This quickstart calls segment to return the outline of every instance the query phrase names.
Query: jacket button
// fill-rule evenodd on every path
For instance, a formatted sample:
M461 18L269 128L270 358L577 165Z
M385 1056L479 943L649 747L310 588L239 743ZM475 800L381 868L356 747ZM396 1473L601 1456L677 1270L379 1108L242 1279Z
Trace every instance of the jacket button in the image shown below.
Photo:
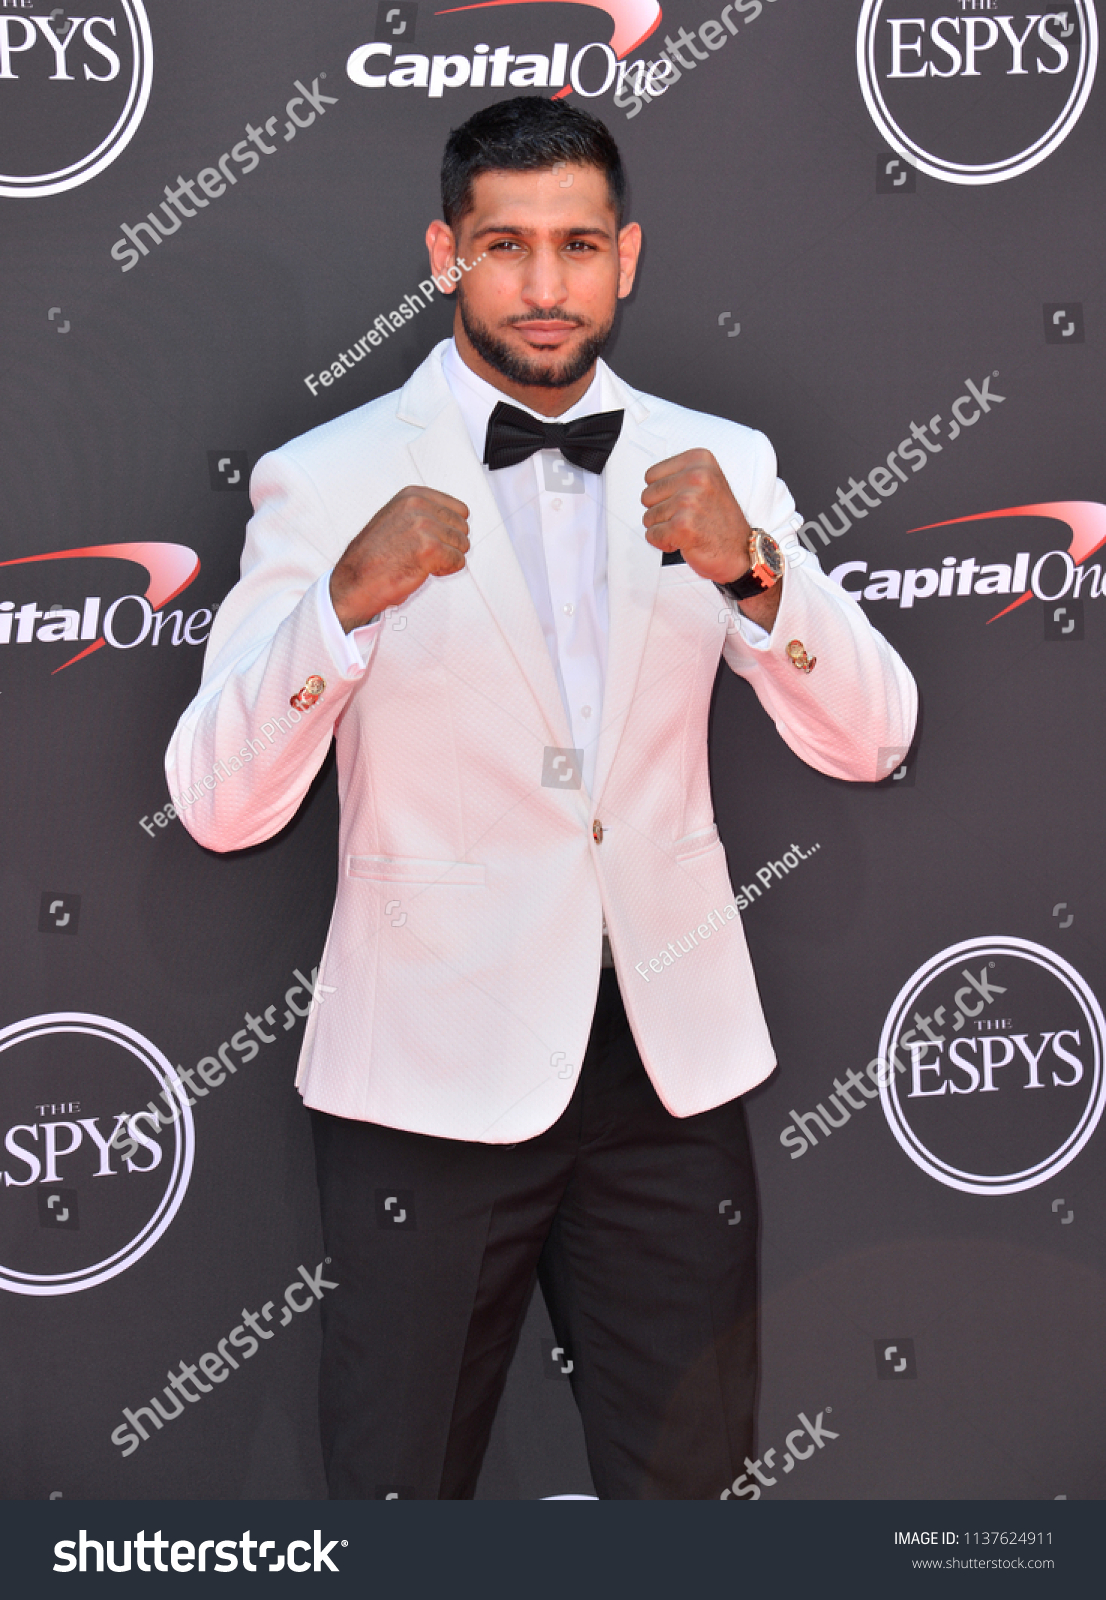
M599 819L594 819L592 830L593 838L596 844L601 844L603 840L604 834L603 825Z

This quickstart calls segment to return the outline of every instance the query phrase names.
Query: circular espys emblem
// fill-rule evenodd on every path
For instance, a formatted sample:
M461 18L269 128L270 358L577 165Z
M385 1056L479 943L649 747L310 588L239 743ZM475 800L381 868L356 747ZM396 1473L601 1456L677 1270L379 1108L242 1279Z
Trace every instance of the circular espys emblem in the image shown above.
M149 23L142 0L98 0L96 16L70 16L63 7L33 13L3 9L0 19L0 195L18 197L52 196L83 184L109 166L132 139L146 110L152 81L153 53Z
M138 1031L104 1016L76 1012L42 1014L7 1026L0 1033L0 1289L31 1296L63 1295L96 1286L127 1270L161 1238L178 1212L192 1174L195 1130L187 1096L163 1053Z
M943 181L966 185L991 184L1020 176L1050 157L1072 130L1086 106L1094 82L1098 55L1098 28L1094 0L1069 0L1045 12L993 8L957 0L864 0L857 33L857 70L868 112L891 148L922 172Z
M970 939L947 948L920 967L903 986L887 1016L880 1039L880 1099L893 1135L913 1162L937 1181L966 1193L1001 1195L1021 1192L1047 1182L1069 1164L1089 1140L1102 1115L1106 1090L1103 1061L1106 1026L1096 995L1068 962L1044 947L1016 937Z

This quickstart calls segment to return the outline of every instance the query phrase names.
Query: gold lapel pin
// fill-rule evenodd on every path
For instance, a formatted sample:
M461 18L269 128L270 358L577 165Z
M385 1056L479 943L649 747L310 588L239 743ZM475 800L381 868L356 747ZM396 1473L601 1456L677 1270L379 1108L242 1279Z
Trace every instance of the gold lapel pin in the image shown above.
M300 711L309 711L321 697L326 688L326 680L316 674L308 677L304 686L289 699L291 707Z
M792 663L797 669L805 673L810 673L816 664L817 657L808 656L804 646L800 640L791 640L786 648L786 652Z

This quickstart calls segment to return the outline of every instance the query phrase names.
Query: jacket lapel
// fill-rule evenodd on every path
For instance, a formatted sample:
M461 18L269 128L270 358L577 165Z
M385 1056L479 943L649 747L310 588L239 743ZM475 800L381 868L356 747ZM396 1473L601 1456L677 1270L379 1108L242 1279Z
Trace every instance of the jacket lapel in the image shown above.
M408 447L420 480L463 501L469 508L470 549L465 568L499 628L543 714L554 746L568 748L571 739L557 682L542 630L524 577L480 462L476 458L464 421L441 372L440 345L416 371L401 394L398 416L423 428L420 434Z
M648 408L604 367L607 389L603 408L625 408L623 431L606 467L605 486L608 556L609 645L602 720L597 752L594 793L597 806L601 799L636 691L644 649L652 617L663 554L647 542L642 524L643 509L640 498L647 468L670 453L665 437L647 428Z

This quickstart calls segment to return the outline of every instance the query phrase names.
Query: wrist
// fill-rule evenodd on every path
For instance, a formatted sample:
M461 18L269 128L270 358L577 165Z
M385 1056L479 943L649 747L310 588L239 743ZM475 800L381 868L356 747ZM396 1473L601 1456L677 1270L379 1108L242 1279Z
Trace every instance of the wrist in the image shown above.
M734 571L725 578L716 580L719 587L726 589L739 582L747 576L750 570L750 562L746 558L738 569Z
M738 602L738 608L750 621L755 623L767 632L771 633L782 602L784 580L781 579L769 589L760 594Z
M384 609L382 604L377 604L374 594L367 594L364 584L356 585L343 577L337 566L330 575L328 591L333 611L344 632L348 634L372 621Z

